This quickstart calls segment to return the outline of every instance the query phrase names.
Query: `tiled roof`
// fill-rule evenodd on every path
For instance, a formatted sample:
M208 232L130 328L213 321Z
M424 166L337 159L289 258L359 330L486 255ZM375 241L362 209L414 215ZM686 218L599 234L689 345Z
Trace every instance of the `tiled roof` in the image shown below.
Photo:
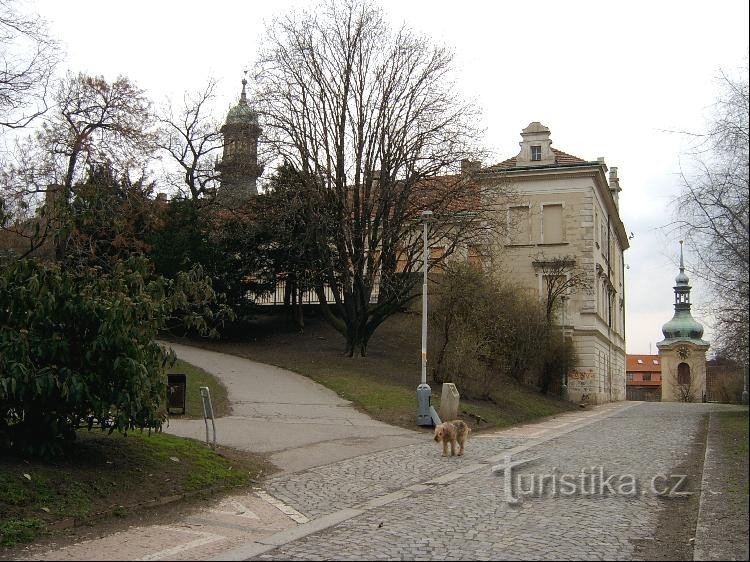
M628 354L626 357L626 372L654 372L661 373L661 364L659 355L634 355Z
M556 164L566 165L564 164L578 164L587 163L587 161L578 157L553 148L552 151L555 155ZM489 171L510 169L516 167L516 157L512 157L504 161L489 167L483 169L482 172Z
M474 211L479 209L481 198L479 186L476 182L468 180L460 175L443 175L420 180L416 188L411 195L412 206L415 210L430 209L438 213L459 213L465 211Z

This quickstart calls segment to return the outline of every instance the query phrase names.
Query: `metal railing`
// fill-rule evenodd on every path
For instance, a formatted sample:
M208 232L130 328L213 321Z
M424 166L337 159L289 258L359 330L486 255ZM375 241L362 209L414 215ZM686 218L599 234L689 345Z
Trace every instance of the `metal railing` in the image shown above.
M278 280L274 289L269 293L265 295L251 297L256 305L269 306L274 306L283 305L286 291L286 280ZM302 294L301 300L302 304L319 304L319 300L315 290L311 289ZM324 291L326 300L329 304L335 302L335 297L332 289L328 285L324 285ZM371 303L377 302L379 288L377 282L371 296Z

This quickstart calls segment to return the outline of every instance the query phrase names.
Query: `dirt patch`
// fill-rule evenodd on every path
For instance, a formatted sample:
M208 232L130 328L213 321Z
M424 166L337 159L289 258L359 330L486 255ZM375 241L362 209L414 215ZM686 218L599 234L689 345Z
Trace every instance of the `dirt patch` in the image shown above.
M678 497L660 497L661 506L656 527L653 533L653 540L637 540L634 559L651 560L693 560L693 544L690 540L694 538L700 499L700 493L707 434L708 416L704 416L695 439L691 444L685 461L671 470L671 474L686 474L687 478L681 487L680 491L693 492L689 495Z

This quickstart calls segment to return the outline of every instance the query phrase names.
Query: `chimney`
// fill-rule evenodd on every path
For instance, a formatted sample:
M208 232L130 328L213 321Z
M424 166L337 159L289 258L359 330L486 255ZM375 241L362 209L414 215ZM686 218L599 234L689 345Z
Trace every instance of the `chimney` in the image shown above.
M618 171L618 167L612 167L609 174L610 192L611 193L616 206L619 211L619 193L622 189L619 184Z
M60 204L63 198L63 191L62 186L54 184L48 184L45 195L45 203L48 209L48 212L51 212L53 208Z
M461 175L468 175L477 171L481 170L481 161L475 161L467 159L463 159L461 162Z

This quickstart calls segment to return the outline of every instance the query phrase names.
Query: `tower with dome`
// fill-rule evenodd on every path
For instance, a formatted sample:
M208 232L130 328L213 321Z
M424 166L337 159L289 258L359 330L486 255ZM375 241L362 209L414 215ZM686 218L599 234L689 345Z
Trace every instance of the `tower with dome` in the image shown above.
M656 344L658 349L662 368L662 401L700 402L706 397L706 354L710 344L702 339L704 330L703 326L692 317L691 310L689 279L685 272L682 245L680 241L680 269L675 281L674 291L675 295L674 317L662 327L664 339Z
M221 129L224 141L222 159L216 166L220 180L219 197L224 200L238 200L257 195L257 180L263 172L263 166L258 164L258 139L261 133L257 113L248 102L246 92L247 79L243 79L241 95L238 104L231 108Z

